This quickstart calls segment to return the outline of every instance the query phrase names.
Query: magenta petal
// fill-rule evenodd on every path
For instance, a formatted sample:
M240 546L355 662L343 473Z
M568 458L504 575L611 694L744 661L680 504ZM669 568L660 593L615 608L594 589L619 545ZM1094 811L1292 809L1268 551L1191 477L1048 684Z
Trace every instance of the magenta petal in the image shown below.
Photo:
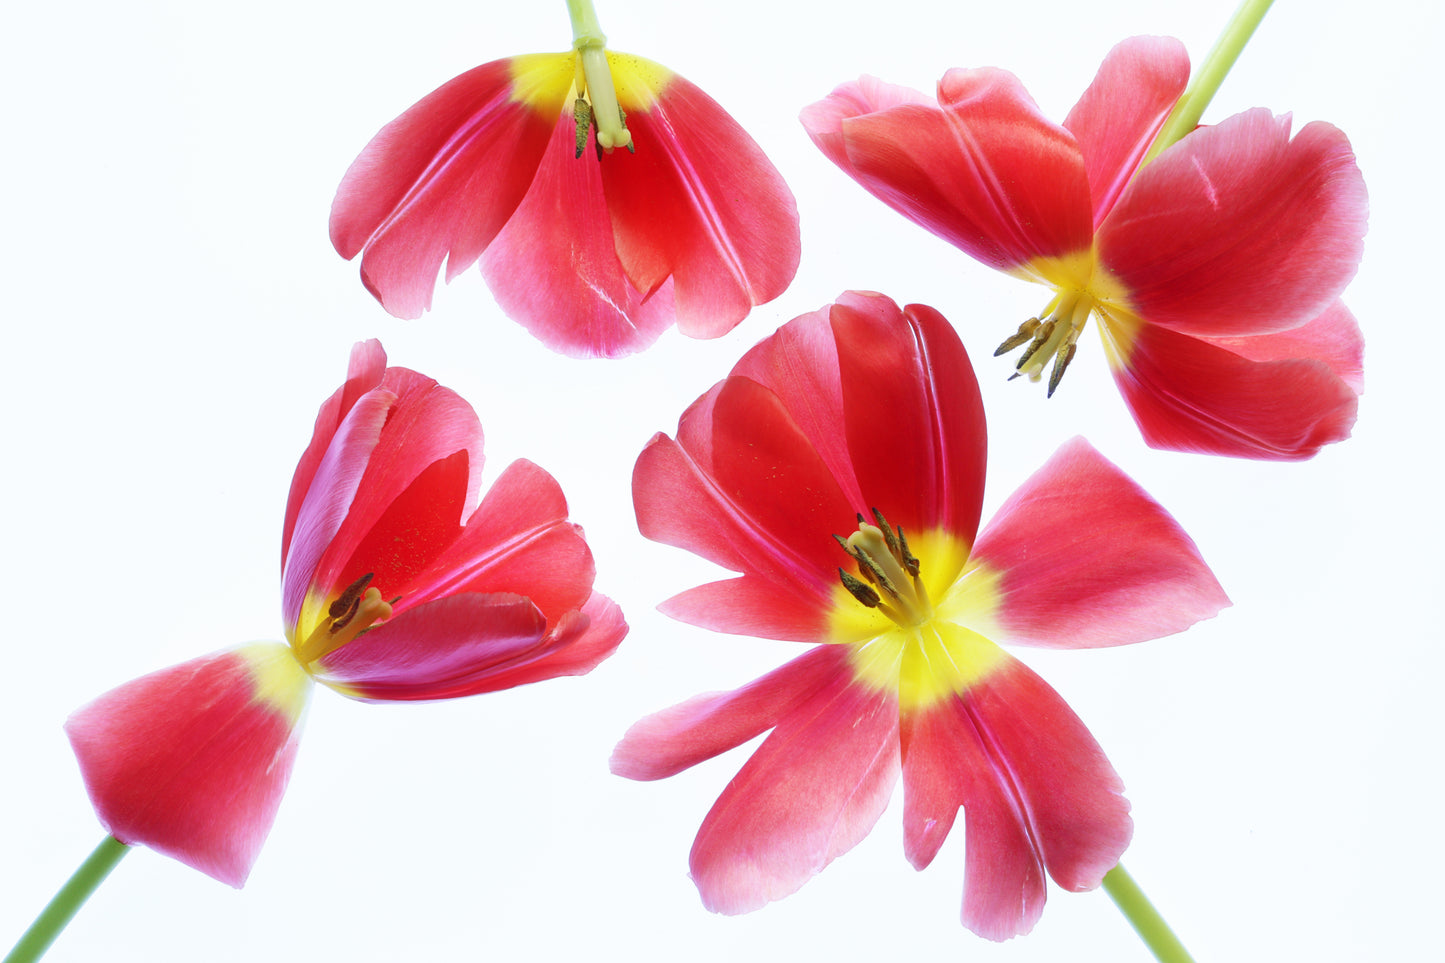
M724 693L707 693L648 716L633 725L614 749L611 760L612 773L631 779L650 780L665 778L744 743L771 728L824 687L848 672L847 651L844 646L819 645L779 668L737 690Z
M1206 342L1225 349L1253 362L1285 361L1311 359L1323 362L1356 394L1363 393L1363 339L1359 326L1349 309L1340 301L1336 301L1319 317L1299 327L1267 335L1233 338L1201 338Z
M1356 418L1360 342L1354 320L1342 306L1332 308L1319 318L1320 344L1302 346L1302 356L1286 356L1314 323L1289 332L1238 339L1200 339L1146 324L1135 338L1126 366L1114 368L1113 374L1146 441L1151 447L1257 459L1296 460L1313 457L1323 446L1348 438Z
M1074 134L1082 151L1088 175L1096 227L1104 219L1144 158L1147 151L1188 82L1190 66L1184 45L1172 37L1132 37L1116 45L1108 54L1093 81L1062 125Z
M672 286L666 283L654 291L639 290L628 278L617 256L611 217L605 198L599 165L590 158L575 159L575 130L569 110L557 125L526 197L481 259L481 270L502 310L554 350L573 356L617 357L639 351L651 345L674 320Z
M982 533L970 561L981 563L1001 578L997 621L1006 640L1041 647L1082 648L1127 644L1179 632L1230 603L1190 538L1164 509L1080 437L1065 444L1009 498Z
M298 745L298 725L311 686L286 647L256 646L204 656L136 679L96 699L69 717L66 730L100 821L121 843L149 846L231 886L242 887L269 832L288 781ZM272 667L285 678L284 691L263 689Z
M843 672L782 719L716 801L699 831L691 853L690 868L706 908L728 914L749 912L795 891L830 862L862 840L885 809L899 770L897 698L853 682L849 672Z
M1366 189L1347 138L1333 126L1317 122L1306 125L1291 140L1289 116L1273 117L1267 110L1255 109L1230 117L1217 126L1195 130L1140 171L1098 230L1099 260L1126 285L1132 309L1145 321L1195 336L1228 337L1264 334L1299 326L1326 311L1354 275L1362 253L1367 216Z
M535 658L546 649L546 618L529 600L515 595L465 593L425 603L371 628L320 660L313 668L316 680L363 701L432 700L458 697L483 691L488 677Z
M760 577L750 575L701 585L672 596L657 607L660 611L676 620L720 632L789 641L815 642L824 636L833 607L829 599L821 595L800 592L791 586Z

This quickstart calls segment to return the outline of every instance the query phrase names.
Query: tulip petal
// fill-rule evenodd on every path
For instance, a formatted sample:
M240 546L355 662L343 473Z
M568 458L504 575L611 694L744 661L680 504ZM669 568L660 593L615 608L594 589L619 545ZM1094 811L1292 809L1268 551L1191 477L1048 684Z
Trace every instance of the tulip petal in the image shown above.
M579 528L567 521L567 503L559 485L548 472L526 459L510 464L493 484L455 542L410 584L410 594L397 605L398 614L411 606L459 592L511 593L527 597L552 621L567 612L580 609L592 593L595 565Z
M630 779L647 781L666 778L731 749L767 731L834 680L848 672L847 651L843 646L821 645L737 690L703 694L644 718L632 725L614 750L610 764L613 773Z
M553 678L587 674L615 651L629 629L619 607L610 598L594 592L580 610L564 614L550 632L545 644L532 660L519 662L511 667L491 674L472 689L471 693L491 692Z
M1146 321L1186 334L1215 337L1259 335L1297 327L1326 311L1354 275L1362 253L1367 214L1366 190L1347 138L1338 129L1321 122L1309 123L1290 139L1290 118L1255 108L1189 134L1140 171L1099 229L1099 260L1128 288L1131 308Z
M1080 437L1065 444L1008 499L982 533L970 560L1000 577L996 618L1000 637L1015 643L1055 648L1089 648L1133 643L1178 632L1202 619L1211 617L1230 603L1192 541L1166 511Z
M677 325L685 335L703 338L717 337L732 329L756 305L772 300L785 290L796 272L800 256L798 217L792 193L764 153L728 113L696 86L656 64L629 55L608 54L621 102L647 102L646 109L628 109L627 122L637 153L615 151L601 159L601 172L620 262L637 289L649 292L671 275Z
M692 876L707 909L728 914L745 913L794 892L829 863L862 839L885 809L899 770L897 697L852 682L850 673L841 673L779 722L716 802L699 830L690 858Z
M579 159L575 154L575 127L569 110L556 124L529 192L481 259L481 270L501 309L555 351L574 356L618 357L649 347L673 321L673 297L670 283L653 290L639 290L627 277L617 255L611 220L591 140Z
M1252 338L1204 340L1146 324L1135 337L1125 366L1114 366L1113 375L1147 444L1155 448L1274 460L1298 460L1312 457L1325 445L1347 438L1356 419L1359 351L1358 328L1338 301L1319 320L1294 331ZM1301 357L1276 357L1306 339L1305 331L1319 330L1323 340Z
M1363 337L1354 316L1341 301L1337 301L1320 316L1302 326L1273 334L1236 338L1203 338L1199 339L1255 362L1282 361L1300 359L1311 359L1323 362L1356 394L1363 393Z
M815 143L861 185L900 213L989 266L1001 269L1015 268L1041 257L1059 257L1088 249L1093 242L1088 177L1077 143L1067 130L1045 119L1014 75L994 68L950 71L939 83L937 106L920 103L911 95L866 79L837 88L826 100L805 110L801 119Z
M484 690L487 678L549 652L545 616L526 598L510 594L464 593L427 602L376 625L321 659L312 669L316 680L358 700L369 701L431 700L460 697Z
M141 677L107 693L71 715L65 729L79 761L90 798L104 827L122 843L147 845L233 887L243 886L273 822L295 758L299 723L310 691L309 681L286 647L267 645L212 654Z
M1082 151L1090 185L1095 227L1104 219L1139 166L1165 120L1187 85L1191 66L1184 45L1172 37L1131 37L1116 45L1106 57L1096 77L1062 125L1074 134Z
M449 255L448 280L473 263L510 218L527 191L572 81L571 53L500 60L473 69L440 87L382 129L361 153L343 178L332 207L330 228L333 247L348 260L364 248L362 280L391 315L415 319L429 308L441 261ZM529 67L528 95L533 103L517 96L517 70Z

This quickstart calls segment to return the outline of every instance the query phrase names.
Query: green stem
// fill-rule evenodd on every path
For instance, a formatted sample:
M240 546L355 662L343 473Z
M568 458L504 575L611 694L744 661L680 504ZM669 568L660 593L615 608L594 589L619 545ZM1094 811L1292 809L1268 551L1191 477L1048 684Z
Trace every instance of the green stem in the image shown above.
M606 38L602 31L592 0L566 0L569 16L571 20L574 36L574 47L580 49L585 46L605 46Z
M42 956L82 906L129 850L129 846L108 835L68 880L4 959L3 963L31 963Z
M1244 0L1186 90L1176 103L1145 159L1146 163L1196 128L1203 113L1272 4L1273 0Z
M1105 874L1103 887L1155 957L1161 963L1195 963L1192 958L1138 886L1120 864Z

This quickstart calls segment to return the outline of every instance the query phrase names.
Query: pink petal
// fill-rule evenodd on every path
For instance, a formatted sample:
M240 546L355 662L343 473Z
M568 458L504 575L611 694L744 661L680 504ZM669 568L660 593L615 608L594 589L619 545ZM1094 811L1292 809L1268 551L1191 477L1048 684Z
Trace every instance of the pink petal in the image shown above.
M962 805L966 818L966 869L962 921L971 930L994 941L1029 932L1041 915L1046 897L1043 869L1063 888L1076 891L1096 887L1127 846L1133 829L1120 781L1088 730L1057 694L1025 666L1006 656L998 668L957 697L905 715L902 721L905 842L910 861L920 870L932 860Z
M899 771L897 698L852 682L851 673L841 673L781 720L712 807L697 836L690 858L692 875L708 910L730 914L748 912L793 892L866 835L886 806Z
M628 278L618 257L601 175L590 141L581 158L575 158L575 125L569 108L557 122L532 186L515 213L482 258L482 273L502 310L553 349L569 355L615 357L639 351L653 343L674 320L672 286L666 283L655 290L640 290Z
M1358 328L1337 301L1320 319L1293 331L1253 338L1201 340L1147 324L1136 335L1125 367L1115 367L1113 374L1147 443L1152 447L1258 459L1295 460L1313 457L1324 445L1347 439L1355 420L1360 377L1354 359L1359 357ZM1293 358L1282 355L1308 339L1310 330L1319 332L1319 341Z
M1082 151L1090 185L1095 227L1105 218L1139 166L1170 111L1187 85L1190 69L1188 55L1182 43L1170 37L1132 37L1116 45L1106 57L1096 77L1062 125L1074 134Z
M801 592L791 585L751 575L696 586L672 597L657 606L660 612L680 621L720 632L788 641L817 642L825 637L834 606L829 598L820 593Z
M1198 129L1160 155L1135 177L1099 230L1100 261L1129 289L1131 306L1144 320L1187 334L1214 337L1246 336L1280 331L1299 326L1326 311L1354 275L1361 256L1367 216L1366 190L1348 141L1334 126L1316 122L1305 126L1291 141L1289 116L1277 117L1257 108L1231 117L1216 127Z
M580 609L591 595L595 568L591 554L579 528L567 521L568 507L559 485L551 475L530 461L517 460L503 471L467 522L459 537L411 583L397 611L455 592L511 593L527 597L551 621L570 611Z
M571 54L558 54L559 68L543 101L551 100L551 109L534 108L514 97L512 61L504 59L478 67L441 86L381 130L365 148L343 178L332 207L330 232L334 248L348 260L364 248L362 280L391 315L415 319L428 309L441 261L450 254L449 279L474 262L514 212L529 187L571 83Z
M430 700L453 698L484 691L489 677L550 652L544 616L528 599L514 595L465 593L424 603L373 627L323 658L313 669L316 680L352 697L367 701Z
M1044 118L1016 78L1005 70L951 70L938 85L939 106L920 104L906 92L865 81L841 86L823 102L805 110L802 120L816 144L863 187L910 219L988 265L1000 269L1016 267L1042 256L1058 256L1089 249L1093 235L1087 175L1077 143L1069 132Z
M269 832L288 781L298 744L298 725L311 687L285 646L256 646L204 656L142 677L109 692L73 714L65 726L99 820L121 843L146 845L234 887L242 887Z
M784 291L796 272L801 252L796 204L782 177L754 141L716 102L684 78L671 73L653 94L656 99L648 109L628 112L627 124L636 146L636 155L617 150L602 158L601 173L621 264L638 290L649 291L671 275L678 328L690 337L717 337L732 329L756 305L772 300ZM615 73L637 58L611 54Z
M282 537L282 562L284 566L298 514L319 466L340 426L360 397L380 384L386 368L386 355L379 341L373 339L353 345L351 352L347 380L322 406L317 416L311 441L299 460L289 492Z
M475 692L490 692L553 678L587 674L616 650L629 628L619 607L610 599L595 592L579 611L568 612L558 619L538 657L490 675Z
M1179 632L1200 620L1211 617L1230 603L1191 540L1166 511L1080 437L1068 442L1012 495L981 534L971 559L1001 576L999 608L996 615L1003 637L1012 642L1054 648L1084 648L1128 644Z
M740 689L724 693L705 693L634 723L614 750L610 763L613 774L636 780L654 780L668 777L737 746L769 730L835 680L850 672L845 646L820 645Z
M962 921L973 933L998 942L1030 931L1042 914L1046 898L1046 878L1041 856L1031 835L1027 809L990 755L986 737L961 700L951 700L929 710L903 714L901 728L905 801L904 816L905 850L910 862L920 870L930 864L951 828L960 807L965 809L966 868Z
M848 447L867 509L879 508L890 523L915 534L940 528L971 544L976 534L982 505L987 440L982 402L970 360L952 326L934 308L911 304L900 313L892 301L880 295L845 294L831 312L841 374Z

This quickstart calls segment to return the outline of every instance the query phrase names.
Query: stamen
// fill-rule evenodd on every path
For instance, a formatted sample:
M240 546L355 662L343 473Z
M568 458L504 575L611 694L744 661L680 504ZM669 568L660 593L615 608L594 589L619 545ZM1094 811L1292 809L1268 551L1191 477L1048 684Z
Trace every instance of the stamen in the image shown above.
M1061 380L1066 369L1076 353L1076 346L1072 341L1063 347L1057 355L1049 380L1047 392L1047 397L1051 397Z
M588 44L578 47L578 55L581 62L586 84L585 94L591 105L592 118L596 131L596 141L600 149L608 151L624 146L634 153L630 132L625 128L625 120L617 100L612 76L605 49L599 44Z
M344 589L341 593L329 606L328 612L329 618L336 619L349 612L354 612L357 605L358 600L374 576L374 573L367 573L359 578Z
M1023 322L1016 333L1001 343L994 353L996 358L1018 347L1031 339L1041 323L1039 318L1035 317Z
M845 588L860 602L869 608L876 608L880 606L881 598L877 592L854 576L839 568L840 579Z
M900 560L905 568L913 578L917 579L920 574L920 564L918 559L911 554L901 525L897 530L897 535L900 548Z
M574 118L576 126L575 141L575 158L580 159L587 143L588 132L593 120L591 107L585 99L578 97L574 103Z
M920 561L911 553L901 527L894 529L876 507L870 511L878 525L867 522L858 514L858 529L847 539L834 535L841 548L857 563L862 580L839 568L839 574L843 585L857 600L870 608L877 608L900 626L917 626L933 614L926 589L920 577Z
M1026 369L1030 361L1039 350L1050 340L1057 325L1057 320L1050 318L1037 329L1032 342L1026 349L1016 364L1016 370L1021 373L1026 373Z
M306 666L349 643L376 623L391 618L394 604L382 600L379 589L366 587L374 575L369 573L346 588L327 608L328 617L315 627L306 638L294 643L296 658Z

